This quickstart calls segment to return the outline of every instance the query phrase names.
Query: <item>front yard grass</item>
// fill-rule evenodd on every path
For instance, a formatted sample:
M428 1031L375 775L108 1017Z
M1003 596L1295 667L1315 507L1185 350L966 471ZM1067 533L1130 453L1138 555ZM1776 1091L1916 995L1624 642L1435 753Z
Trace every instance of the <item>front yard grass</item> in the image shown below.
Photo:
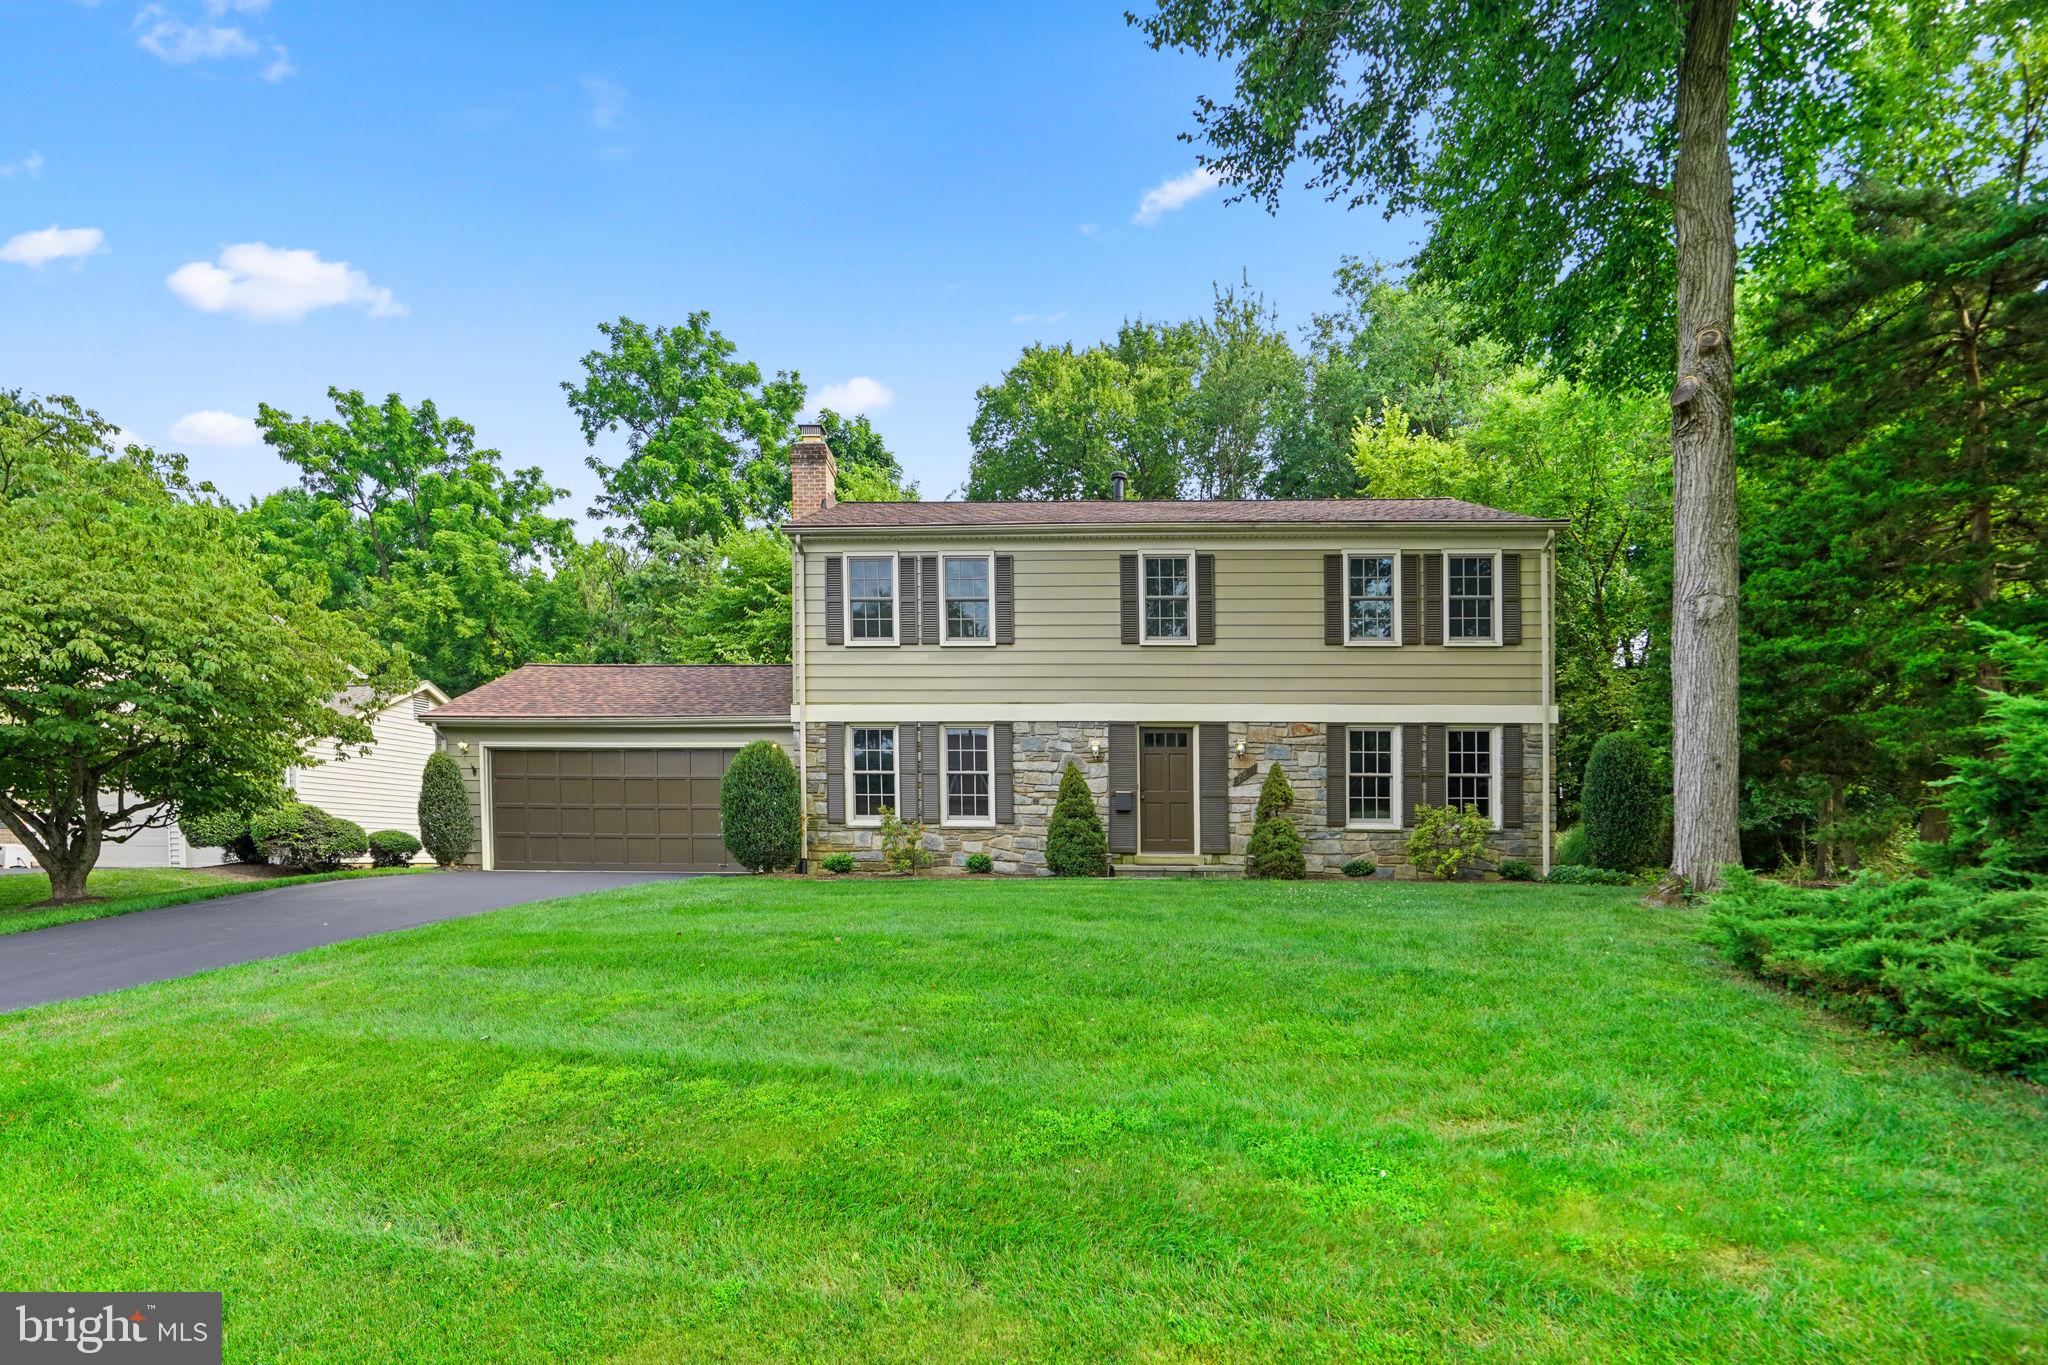
M252 878L232 871L162 868L111 868L94 870L87 878L88 893L104 899L66 906L38 905L49 897L50 882L43 872L0 876L0 935L88 919L95 919L277 887L354 877L394 875L433 870L428 868L350 869L331 873Z
M798 881L661 882L468 919L0 1019L0 1282L21 1290L149 1287L224 1291L229 1360L556 1360L1711 1361L2012 1359L2048 1346L2048 1096L1844 1026L1724 968L1698 940L1695 912L1639 909L1632 890L1494 885Z

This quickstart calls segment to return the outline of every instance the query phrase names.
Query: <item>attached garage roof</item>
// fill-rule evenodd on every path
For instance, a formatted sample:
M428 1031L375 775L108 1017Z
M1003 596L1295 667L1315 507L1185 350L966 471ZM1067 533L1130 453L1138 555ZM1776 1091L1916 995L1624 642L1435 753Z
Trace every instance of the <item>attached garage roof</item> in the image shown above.
M618 665L530 664L485 684L426 714L428 720L499 719L564 720L787 717L791 709L791 671L787 665Z

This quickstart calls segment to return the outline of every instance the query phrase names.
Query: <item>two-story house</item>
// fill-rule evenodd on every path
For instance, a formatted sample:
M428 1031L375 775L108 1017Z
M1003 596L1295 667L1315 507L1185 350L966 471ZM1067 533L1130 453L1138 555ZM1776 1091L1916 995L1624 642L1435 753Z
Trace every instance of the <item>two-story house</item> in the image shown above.
M1559 524L1448 500L1140 501L835 504L833 456L813 427L792 449L794 636L788 668L530 666L476 690L429 717L472 778L486 866L719 867L716 779L739 742L771 737L789 747L803 777L810 857L841 849L873 857L885 809L922 822L941 864L986 851L1005 870L1042 870L1045 828L1065 764L1077 763L1095 794L1118 862L1166 866L1242 861L1261 779L1278 762L1293 785L1312 870L1333 870L1358 855L1398 868L1416 805L1469 805L1494 821L1494 854L1547 862L1551 821L1553 540Z

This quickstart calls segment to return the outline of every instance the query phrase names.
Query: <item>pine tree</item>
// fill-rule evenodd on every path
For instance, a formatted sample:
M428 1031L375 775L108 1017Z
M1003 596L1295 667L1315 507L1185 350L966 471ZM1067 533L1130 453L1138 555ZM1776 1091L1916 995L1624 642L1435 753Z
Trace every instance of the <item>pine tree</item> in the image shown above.
M1262 787L1256 809L1254 830L1247 848L1247 875L1251 877L1298 880L1307 877L1302 836L1287 814L1294 804L1293 792L1280 764L1276 762L1270 768Z
M1070 762L1066 767L1048 827L1046 846L1046 866L1056 876L1106 876L1108 872L1108 852L1105 832L1092 794L1078 767Z

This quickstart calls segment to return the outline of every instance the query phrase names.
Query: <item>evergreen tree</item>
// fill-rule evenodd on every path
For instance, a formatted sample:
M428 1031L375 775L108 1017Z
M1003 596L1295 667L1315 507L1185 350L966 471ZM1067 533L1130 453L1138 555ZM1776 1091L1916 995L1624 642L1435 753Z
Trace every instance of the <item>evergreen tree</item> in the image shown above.
M1249 877L1297 880L1307 877L1302 835L1288 815L1294 804L1294 795L1280 763L1275 762L1270 767L1262 786L1255 813L1254 831L1248 843L1246 869Z
M1054 876L1106 876L1108 872L1108 852L1105 832L1092 794L1084 777L1076 765L1070 762L1065 768L1046 834L1046 865Z

